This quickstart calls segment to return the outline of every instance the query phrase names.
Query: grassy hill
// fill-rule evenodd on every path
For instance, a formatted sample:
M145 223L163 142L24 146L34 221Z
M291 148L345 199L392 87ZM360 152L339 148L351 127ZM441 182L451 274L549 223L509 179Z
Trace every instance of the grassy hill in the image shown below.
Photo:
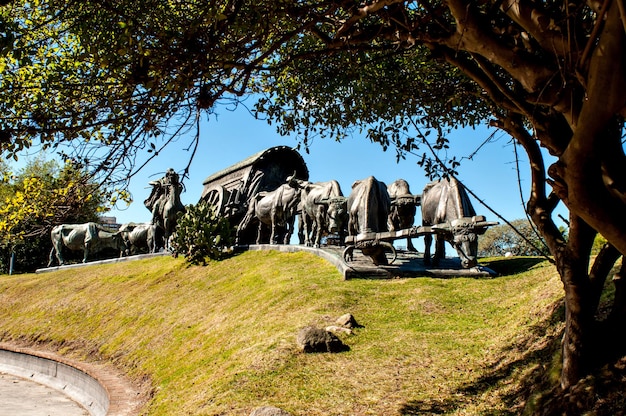
M547 374L560 330L562 284L550 263L535 258L497 259L483 263L504 275L493 279L454 278L444 279L343 280L334 267L309 253L246 252L205 267L187 266L183 260L164 257L39 274L0 276L0 340L42 343L76 359L108 361L137 381L147 380L153 393L143 413L151 415L248 415L256 406L268 405L280 407L296 415L520 414L536 378ZM326 326L345 313L351 313L363 327L341 338L351 349L340 354L305 354L298 351L295 341L298 330L310 324Z

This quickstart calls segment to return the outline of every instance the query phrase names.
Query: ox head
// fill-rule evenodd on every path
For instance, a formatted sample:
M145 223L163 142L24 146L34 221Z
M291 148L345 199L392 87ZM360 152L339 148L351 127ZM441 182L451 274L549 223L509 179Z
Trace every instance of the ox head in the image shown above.
M484 234L489 226L497 225L497 222L486 222L484 216L474 216L461 218L454 220L449 223L435 225L431 227L433 231L444 236L445 239L453 245L459 256L463 268L470 268L477 265L478 235Z
M328 226L328 231L333 234L341 233L341 232L347 224L348 220L347 198L343 196L334 196L336 197L324 198L314 203L326 206L326 218Z
M128 232L121 231L117 231L111 235L112 246L115 250L119 250L121 256L128 254L128 250L130 246L130 242L128 239Z
M296 177L297 173L294 169L293 174L289 176L285 179L285 183L291 187L293 188L300 189L307 185L308 183L307 181L301 180Z
M391 199L391 205L390 216L392 216L392 220L396 228L401 229L410 228L414 223L414 219L416 212L416 207L421 204L421 195L416 195L409 194L393 197Z

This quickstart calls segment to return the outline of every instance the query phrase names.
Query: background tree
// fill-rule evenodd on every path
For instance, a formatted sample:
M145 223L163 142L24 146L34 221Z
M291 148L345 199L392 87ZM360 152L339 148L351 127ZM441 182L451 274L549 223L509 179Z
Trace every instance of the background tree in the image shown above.
M478 252L480 256L503 256L507 253L517 256L532 256L549 255L547 248L534 227L528 220L522 219L518 219L510 222L511 225L503 224L489 228L479 240Z
M65 223L81 223L98 220L98 216L107 210L108 192L92 182L86 173L72 164L68 164L61 168L56 161L37 158L27 163L25 167L14 175L8 169L7 163L2 166L4 179L0 186L0 194L3 198L0 202L0 266L3 272L8 272L11 254L15 252L15 272L31 272L46 264L51 247L49 232L54 225Z
M624 340L610 337L622 333L626 316L617 317L612 323L618 330L601 330L594 316L609 269L626 249L626 183L622 137L626 97L625 13L621 0L578 2L512 0L475 2L470 0L428 1L375 0L367 2L323 1L294 2L113 0L97 1L47 1L13 1L2 9L0 79L1 150L8 155L37 142L67 153L111 181L121 171L134 169L133 154L144 148L156 153L182 129L197 124L203 111L210 113L218 103L250 92L266 94L255 110L279 122L279 132L297 131L305 145L314 134L340 138L359 128L385 149L395 147L400 158L407 152L417 153L428 174L438 174L428 149L450 151L445 132L454 126L488 122L507 132L527 151L532 179L527 211L551 251L565 288L566 316L561 387L569 388L592 369L595 342L624 346ZM569 234L566 239L553 221L553 209L560 200L570 209ZM589 268L591 246L598 232L610 242ZM558 159L548 167L540 145ZM459 160L443 158L452 172Z

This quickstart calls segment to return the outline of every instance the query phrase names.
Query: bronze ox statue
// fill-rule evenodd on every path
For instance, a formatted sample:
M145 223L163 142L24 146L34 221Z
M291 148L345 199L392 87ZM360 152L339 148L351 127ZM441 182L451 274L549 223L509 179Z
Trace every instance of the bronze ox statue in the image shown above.
M411 228L414 224L417 207L421 202L421 196L411 194L408 182L403 179L399 179L391 183L387 188L391 200L391 204L388 219L388 227L389 231L393 231ZM407 237L407 250L415 252L417 251L412 242L411 237Z
M269 242L272 244L289 244L290 239L292 234L298 207L300 200L300 190L294 177L293 176L288 178L286 183L279 186L276 190L267 192L259 192L251 199L246 213L239 225L236 233L235 244L240 244L241 240L242 234L253 222L258 222L258 230L256 243L261 245L264 226L270 228L270 237Z
M445 257L445 241L449 242L457 251L463 268L470 268L477 265L477 259L478 235L484 234L488 227L498 223L486 222L484 216L477 216L469 198L463 186L456 179L451 177L427 184L421 197L422 221L423 226L430 226L435 235L435 252L431 262L436 265ZM425 241L424 264L431 264L430 252L433 236L425 233Z
M347 198L343 196L338 182L334 180L326 182L320 182L312 183L303 181L299 181L298 186L301 192L300 215L300 220L299 225L302 230L301 244L304 244L308 246L319 247L323 235L330 234L339 234L339 244L342 245L347 225L348 216L347 209Z
M163 239L163 229L155 224L149 223L127 223L122 225L118 231L121 235L126 245L126 251L127 255L133 254L137 252L146 251L149 253L155 253L161 248L165 246Z
M89 255L100 251L107 248L111 248L119 251L121 256L124 254L126 246L123 240L122 236L119 232L113 233L106 231L97 224L92 222L81 224L64 224L56 226L51 230L51 234L52 248L49 257L48 268L52 265L55 253L58 261L59 265L65 264L62 254L62 250L64 246L71 250L75 251L84 250L83 263L87 262Z
M344 258L353 256L351 250L357 248L361 250L363 254L370 257L375 265L385 265L389 263L384 250L393 251L395 259L395 250L392 244L386 241L359 241L359 236L387 231L387 224L391 201L386 185L372 176L365 179L355 181L347 202L347 207L349 216L348 225L348 234L355 237L357 243L353 246L344 251Z

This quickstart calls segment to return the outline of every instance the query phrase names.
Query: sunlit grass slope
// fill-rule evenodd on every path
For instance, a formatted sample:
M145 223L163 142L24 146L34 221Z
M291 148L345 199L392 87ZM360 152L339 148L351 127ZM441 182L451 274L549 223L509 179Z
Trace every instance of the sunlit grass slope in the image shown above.
M165 257L40 274L0 277L0 341L44 342L62 353L88 360L107 360L134 379L149 379L154 393L143 413L151 415L248 415L253 408L264 405L278 406L296 415L380 415L442 413L456 414L519 413L530 380L541 367L559 325L554 318L563 289L552 265L536 259L493 260L492 268L507 267L509 275L491 279L442 279L344 280L334 267L312 254L254 251L203 267L189 267L180 259ZM344 313L351 313L363 327L342 338L351 350L337 354L306 354L298 352L295 341L298 330L308 324L327 326Z

